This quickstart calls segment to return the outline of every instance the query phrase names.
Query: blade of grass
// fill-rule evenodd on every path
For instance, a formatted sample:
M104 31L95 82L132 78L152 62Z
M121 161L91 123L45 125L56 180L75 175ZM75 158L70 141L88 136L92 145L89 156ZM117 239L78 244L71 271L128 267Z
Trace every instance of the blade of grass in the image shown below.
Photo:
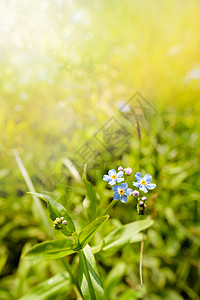
M83 183L82 180L82 179L78 171L74 165L71 161L71 160L67 158L63 158L62 160L64 165L65 165L65 166L70 172L77 182L81 184Z
M38 197L34 195L32 195L32 197L44 226L48 235L53 239L55 239L56 238L54 233L49 222L43 207ZM17 163L25 182L30 192L36 193L34 186L24 165L17 150L13 150L13 153ZM78 282L71 271L71 269L66 259L65 258L61 259L61 260L64 266L70 275L73 282L75 286L75 291L77 294L77 289L82 298L82 293Z
M47 216L43 208L40 200L37 196L33 195L31 195L34 202L39 216L40 216L40 220L47 232L49 236L53 239L55 238L55 236L51 226L49 223ZM25 168L23 163L17 150L15 149L13 152L15 158L21 173L24 179L29 190L30 191L34 193L36 193L36 191L32 182L26 169Z

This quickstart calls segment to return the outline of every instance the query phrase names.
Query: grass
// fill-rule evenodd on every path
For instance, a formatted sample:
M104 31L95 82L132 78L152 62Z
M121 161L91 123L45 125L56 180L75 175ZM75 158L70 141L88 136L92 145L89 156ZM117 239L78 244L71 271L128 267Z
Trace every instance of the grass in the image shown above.
M94 185L99 197L102 209L105 209L112 196L111 190L106 189L101 177L111 168L116 168L120 165L133 167L134 172L151 173L157 185L156 193L148 202L148 215L138 217L133 199L126 204L118 203L111 210L111 220L108 227L102 228L92 241L92 245L119 225L151 216L155 221L154 226L148 230L143 250L143 270L144 292L140 286L139 264L140 260L140 243L129 245L111 257L96 255L99 272L103 279L106 292L110 299L145 299L149 300L170 299L199 299L200 290L199 273L199 247L200 243L199 206L199 188L200 184L199 171L199 126L199 52L200 41L198 33L199 1L147 1L142 2L125 0L123 3L119 1L81 3L81 1L57 5L50 4L44 14L41 2L31 8L22 3L22 14L18 12L17 0L12 9L7 3L3 5L1 15L1 32L4 50L1 62L0 86L1 94L0 124L1 130L0 153L1 162L0 173L0 238L1 242L0 255L0 289L1 299L18 299L29 292L32 288L56 275L66 270L61 261L50 261L31 264L20 259L21 254L32 245L49 239L49 232L45 231L31 197L25 193L31 189L27 187L13 154L13 150L17 149L36 191L49 193L67 207L80 228L88 223L84 205L85 190L81 180L67 159L78 157L76 153L85 142L90 141L93 147L101 152L102 158L93 158L88 167L88 177ZM146 121L139 122L141 138L139 140L137 122L127 121L117 109L138 91L158 112ZM130 133L126 142L121 142L117 153L107 151L93 136L112 116ZM59 282L62 288L57 290L56 296L48 295L46 299L76 299L76 293L70 284L63 288L62 277ZM10 11L17 15L17 31L22 44L13 35L15 23L7 27ZM73 272L77 272L77 262L73 257L67 260ZM38 13L41 13L41 35L37 36L38 28ZM39 202L42 209L45 213L46 208L44 202ZM84 162L79 157L79 163L82 168ZM29 21L23 20L22 15L29 17Z

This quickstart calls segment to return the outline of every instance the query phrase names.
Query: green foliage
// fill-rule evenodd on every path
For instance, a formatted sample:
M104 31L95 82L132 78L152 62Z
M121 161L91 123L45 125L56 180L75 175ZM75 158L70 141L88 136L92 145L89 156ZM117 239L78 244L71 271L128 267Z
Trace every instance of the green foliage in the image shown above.
M24 254L23 257L26 257L32 259L41 259L39 260L46 259L55 259L63 257L71 254L75 252L76 246L73 240L69 239L64 239L62 240L57 240L44 242L37 245L36 245Z
M62 296L71 290L72 284L67 272L63 272L56 275L45 281L40 283L31 290L24 296L19 298L19 300L41 300L54 299L58 299L60 295L62 297L64 297Z
M79 261L78 276L78 280L85 300L105 300L105 297L103 288L101 280L99 276L95 261L91 248L87 244L84 249L79 251Z
M108 220L109 216L104 216L97 219L84 228L83 229L78 236L74 234L75 240L68 238L68 239L49 241L41 243L37 245L36 245L28 251L24 253L23 257L31 259L55 259L63 257L71 254L77 251L78 250L83 249L86 245L105 222ZM53 207L53 211L55 211L54 207L58 207L58 203L51 202L52 207L50 210L51 213ZM41 198L45 197L43 195L37 194L40 198ZM63 214L63 209L62 212Z
M120 283L124 276L126 271L126 265L124 262L120 262L115 266L114 266L112 270L111 270L106 278L104 283L105 293L106 294L108 299L110 299L114 289Z
M83 249L84 246L85 247L86 244L89 243L92 238L95 234L106 221L108 220L109 216L104 216L97 218L97 219L89 224L80 232L79 237L79 242Z
M104 238L102 247L102 251L108 251L109 256L110 255L116 253L116 252L127 244L129 243L133 243L138 242L143 240L143 236L140 232L152 226L154 222L152 221L154 220L141 220L143 221L138 221L127 224L113 231Z
M29 194L35 195L40 198L46 201L47 202L47 206L50 214L50 218L54 221L57 217L64 217L64 219L68 222L67 225L68 226L63 226L63 228L61 230L64 235L68 236L75 232L75 227L73 222L70 216L65 208L60 204L56 201L50 197L42 194L29 192Z
M200 36L198 32L200 2L183 0L155 1L92 1L86 3L79 1L49 1L48 5L42 1L35 0L33 6L29 6L22 0L20 6L18 2L3 1L0 12L1 30L0 119L1 136L0 145L0 272L0 299L5 300L18 299L27 295L37 286L66 271L74 283L69 286L67 277L65 283L68 290L61 289L47 299L80 299L81 297L72 275L77 276L78 256L76 252L62 259L41 261L25 259L20 259L21 253L26 252L33 246L53 239L64 240L63 232L53 230L53 222L47 218L46 205L36 197L27 195L27 191L35 192L26 184L31 180L36 190L49 195L66 208L78 233L101 214L111 201L112 193L102 181L102 177L110 167L131 166L134 170L152 174L158 187L147 201L147 211L154 223L146 232L139 231L130 238L132 232L124 230L125 225L148 218L136 215L134 198L124 204L118 202L109 212L110 218L89 242L95 256L97 266L109 300L147 299L151 300L200 300L200 262L199 251L200 243L199 202L200 170L199 73L199 54ZM137 119L126 120L118 110L136 91L140 91L146 100L156 108L157 115L146 120L137 102L133 104L139 115ZM111 148L109 139L113 130L98 132L112 116L130 133L127 141L121 143L119 138L115 139L115 147ZM143 270L144 290L141 290L139 278L140 243L144 238ZM73 158L80 167L79 171L81 175L83 163L87 163L87 182L83 182L77 171L68 164ZM19 168L13 155L13 149L17 149L29 175L29 179ZM73 225L67 233L74 240ZM114 240L116 231L120 240ZM119 153L112 153L116 147ZM86 152L82 147L87 143ZM138 131L142 137L138 141Z

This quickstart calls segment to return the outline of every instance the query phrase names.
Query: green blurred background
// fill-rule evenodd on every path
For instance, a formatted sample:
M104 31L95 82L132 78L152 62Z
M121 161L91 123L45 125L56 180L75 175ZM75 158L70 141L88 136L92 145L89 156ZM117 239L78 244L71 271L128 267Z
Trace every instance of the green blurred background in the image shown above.
M141 296L138 266L140 244L129 245L112 257L96 257L99 261L99 269L109 299L173 299L200 299L200 259L199 188L200 184L199 169L199 160L200 66L199 52L200 46L199 18L200 4L199 0L139 1L134 0L114 1L77 1L67 0L47 1L9 0L0 2L0 49L1 53L0 66L0 126L1 130L0 153L1 162L0 169L0 244L0 299L18 299L30 291L32 287L62 271L64 267L58 262L31 263L20 260L21 251L31 245L49 239L38 219L37 212L32 204L32 199L25 194L28 190L12 152L17 149L37 191L50 193L69 209L79 228L87 224L87 219L82 206L85 193L84 188L71 174L63 160L69 157L79 164L78 171L82 172L83 161L77 158L77 152L87 141L91 141L98 130L113 116L129 133L129 137L124 146L119 145L117 155L104 149L95 141L95 146L102 155L102 161L96 165L94 160L89 169L89 178L94 183L104 208L113 194L106 188L101 176L109 169L116 168L120 165L132 167L134 172L151 173L157 185L154 195L149 202L148 214L155 220L154 226L148 230L145 244L143 269L146 292L145 296ZM157 113L151 114L145 122L130 122L123 117L119 110L137 91L146 99L145 105ZM127 205L117 204L111 213L112 221L100 231L102 237L116 226L144 218L136 214L135 203L132 199ZM77 299L72 289L66 290L61 288L56 293L40 299ZM73 257L68 259L75 271L78 261ZM141 133L141 142L138 136L138 125ZM98 235L93 243L98 242Z

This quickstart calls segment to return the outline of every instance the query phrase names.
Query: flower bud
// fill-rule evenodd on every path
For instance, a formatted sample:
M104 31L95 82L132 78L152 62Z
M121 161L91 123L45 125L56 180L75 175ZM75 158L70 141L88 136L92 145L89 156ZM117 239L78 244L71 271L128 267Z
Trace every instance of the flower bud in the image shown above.
M144 208L146 208L146 206L148 205L144 204Z
M142 198L143 201L146 201L147 199L146 195L145 197L144 195Z
M118 171L123 171L123 167L121 165L118 169Z
M60 217L60 220L63 221L64 219L64 217Z
M139 192L136 190L133 191L133 196L136 197L138 197L139 196Z
M131 175L132 173L132 168L128 167L129 168L125 168L124 170L127 175Z
M63 225L66 225L67 223L66 219L65 221L64 219L62 222Z
M143 205L144 204L143 201L139 201L139 205Z
M58 224L54 224L54 228L55 230L59 230L60 229Z
M56 220L59 224L60 221L60 218L56 218Z

